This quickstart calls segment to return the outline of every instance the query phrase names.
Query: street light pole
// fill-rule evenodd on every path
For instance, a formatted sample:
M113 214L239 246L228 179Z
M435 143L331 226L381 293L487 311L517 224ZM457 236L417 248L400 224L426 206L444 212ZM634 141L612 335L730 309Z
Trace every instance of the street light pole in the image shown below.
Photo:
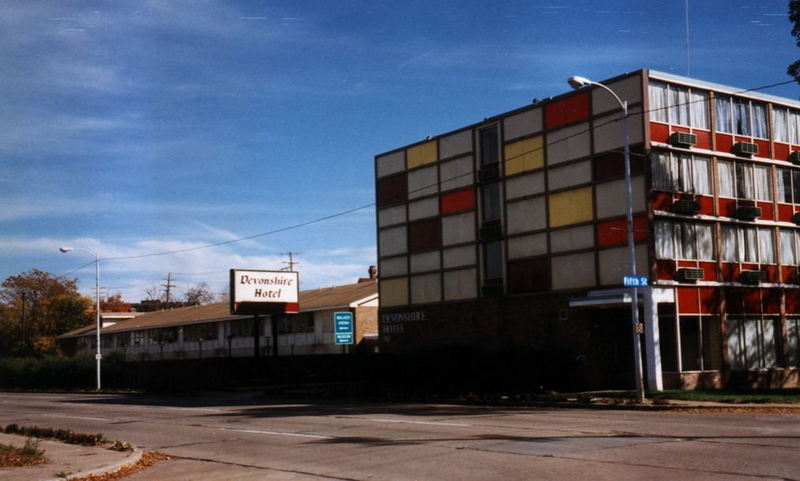
M621 100L617 94L607 86L580 76L573 76L567 80L570 86L577 89L592 85L603 89L610 93L621 106L621 118L623 126L624 148L624 167L626 188L627 220L627 242L629 262L629 274L636 277L636 259L634 239L632 185L631 175L628 118L628 108L627 101ZM641 403L645 400L642 363L642 354L639 329L638 290L635 284L632 288L631 301L631 311L634 357L635 380L637 395L637 401Z
M101 391L101 361L102 357L101 348L101 326L102 328L100 309L100 281L99 260L99 256L94 252L84 248L60 247L59 250L63 253L67 253L73 250L80 250L89 253L95 257L96 277L95 296L96 318L96 390Z

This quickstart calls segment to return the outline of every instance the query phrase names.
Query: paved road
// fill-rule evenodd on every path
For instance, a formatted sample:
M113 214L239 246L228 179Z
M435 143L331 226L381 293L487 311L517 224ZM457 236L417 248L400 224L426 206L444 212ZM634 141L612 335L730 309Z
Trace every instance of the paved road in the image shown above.
M149 450L157 450L176 457L127 479L136 480L442 480L566 480L589 479L707 480L768 479L800 480L800 415L719 414L484 407L374 403L337 403L272 401L243 395L218 395L188 398L0 393L0 424L36 425L104 433L108 438L126 440Z

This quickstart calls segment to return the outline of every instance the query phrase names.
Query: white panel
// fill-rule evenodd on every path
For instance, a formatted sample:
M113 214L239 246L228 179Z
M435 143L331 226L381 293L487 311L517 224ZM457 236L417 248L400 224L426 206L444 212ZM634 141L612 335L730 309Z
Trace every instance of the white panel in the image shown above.
M441 300L441 276L439 273L411 277L411 304L419 303L436 302Z
M534 108L534 109L519 113L505 118L503 122L504 128L504 139L506 141L541 131L543 127L542 112L542 108Z
M547 254L548 250L547 245L547 233L536 234L511 238L508 239L508 259L514 259L535 256Z
M431 166L413 171L408 173L408 195L409 199L417 198L423 196L438 193L438 173L436 164Z
M380 177L386 176L395 173L405 171L405 151L401 151L376 158L376 168L377 176Z
M378 223L379 227L386 227L392 225L406 222L406 206L403 205L378 210Z
M462 154L472 152L472 130L466 130L439 139L439 155L441 159L443 159Z
M387 256L406 253L407 249L407 231L406 226L401 226L379 231L379 251L381 256Z
M412 273L422 272L436 270L440 269L440 251L433 251L420 254L410 255L410 268Z
M511 202L507 202L507 230L508 234L512 234L536 230L543 229L547 226L545 203L545 197L539 197L521 201Z
M589 127L588 123L582 123L576 125L564 128L548 133L546 137L547 153L547 164L552 165L590 155L590 145Z
M594 246L594 225L583 226L559 230L550 232L550 239L551 251L554 253L580 249Z
M624 145L623 126L619 112L594 119L594 145L595 153L599 153L617 149L622 149ZM641 107L630 108L628 121L629 129L629 144L634 145L643 141Z
M606 84L621 100L626 101L629 105L637 103L642 99L641 77L637 75L629 78ZM592 92L592 112L597 115L620 108L619 104L613 96L602 88L594 88Z
M472 265L476 265L476 247L470 245L446 249L443 252L443 268L449 268Z
M407 256L402 256L400 257L396 257L385 259L381 259L379 262L379 275L383 278L385 278L402 275L406 275L408 270L407 261Z
M477 269L466 269L464 270L452 271L444 273L444 292L445 300L468 299L477 297L477 285L476 283Z
M466 156L442 163L440 164L441 186L442 191L468 186L473 184L474 176L472 173L474 170L473 160L472 156Z
M472 212L464 212L466 213L450 216L442 217L442 241L443 245L450 245L465 242L470 242L475 240L475 214Z
M548 170L548 187L550 191L591 182L592 178L591 161L587 161L581 162L558 168Z
M623 281L623 276L629 274L628 261L628 251L627 247L618 247L620 248L607 249L599 251L598 256L600 281L601 285L609 286L616 285L622 285ZM637 275L648 275L648 270L647 266L648 260L647 246L643 245L636 245L635 250L637 269Z
M434 197L418 201L412 202L409 205L409 220L414 220L439 215L439 197Z
M597 218L599 219L623 215L626 215L626 192L624 178L616 181L598 184L595 187ZM645 211L645 198L644 181L642 175L638 175L632 178L633 210L634 213Z
M544 173L540 172L516 177L506 180L506 194L508 199L541 193L545 191Z
M585 287L591 287L595 285L595 273L594 252L568 255L564 256L555 256L551 258L552 290L580 288Z

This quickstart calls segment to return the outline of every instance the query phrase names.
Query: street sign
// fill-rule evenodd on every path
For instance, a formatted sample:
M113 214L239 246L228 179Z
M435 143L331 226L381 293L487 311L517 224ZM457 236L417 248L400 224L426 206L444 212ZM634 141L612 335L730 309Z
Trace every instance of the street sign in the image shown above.
M648 287L649 285L648 276L637 276L625 275L623 278L623 283L625 287Z
M335 344L354 344L353 316L352 312L334 312L334 324Z

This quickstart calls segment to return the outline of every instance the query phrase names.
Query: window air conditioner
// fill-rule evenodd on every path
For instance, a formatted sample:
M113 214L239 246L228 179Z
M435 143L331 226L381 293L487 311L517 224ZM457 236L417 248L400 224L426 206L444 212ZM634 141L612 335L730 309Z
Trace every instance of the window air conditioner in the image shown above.
M692 216L698 214L700 211L701 207L699 203L692 200L682 199L674 202L670 210L672 213Z
M794 164L800 164L800 151L794 151L789 154L788 160Z
M733 145L733 153L737 155L747 156L758 155L759 151L758 145L753 143L739 142Z
M693 283L704 278L704 273L703 269L693 268L681 268L677 270L675 277L678 282L684 282Z
M758 270L745 270L740 273L740 282L747 284L758 284L765 280L765 272Z
M792 222L795 224L800 225L800 212L796 213L792 216Z
M479 182L488 182L499 178L499 167L497 163L480 167L478 175Z
M503 284L487 284L482 286L481 293L482 297L503 297Z
M502 239L502 227L499 225L490 225L488 226L482 226L480 229L480 240L483 242L494 241Z
M762 213L761 208L752 206L741 206L736 209L736 218L747 221L752 221L757 218L761 217Z
M697 136L693 134L681 132L675 132L670 135L669 139L669 143L674 146L679 147L683 147L688 148L696 145L697 141Z

